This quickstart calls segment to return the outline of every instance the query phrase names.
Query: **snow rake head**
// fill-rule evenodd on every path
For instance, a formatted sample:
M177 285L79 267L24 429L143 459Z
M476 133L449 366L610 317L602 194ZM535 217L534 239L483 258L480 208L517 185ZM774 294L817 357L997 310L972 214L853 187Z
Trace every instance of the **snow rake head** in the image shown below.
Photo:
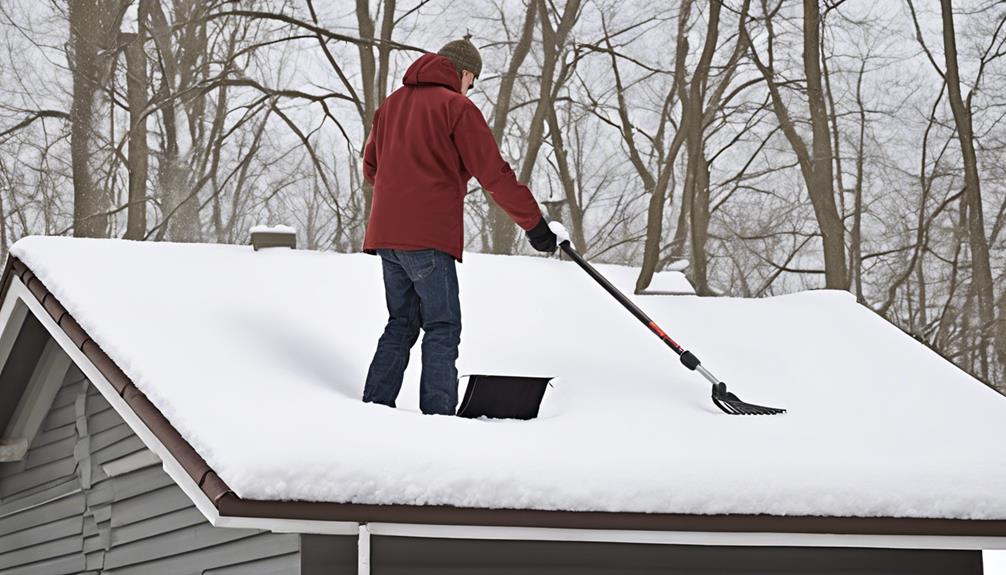
M761 406L744 402L731 392L727 391L725 382L719 382L712 385L712 400L716 406L726 413L736 415L773 415L786 413L786 409Z

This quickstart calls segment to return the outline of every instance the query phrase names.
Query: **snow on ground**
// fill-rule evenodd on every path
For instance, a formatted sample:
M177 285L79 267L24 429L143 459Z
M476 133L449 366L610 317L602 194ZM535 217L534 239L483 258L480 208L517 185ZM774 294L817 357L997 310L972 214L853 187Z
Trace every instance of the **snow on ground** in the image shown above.
M789 408L784 416L744 417L723 415L709 401L709 384L680 365L676 357L573 263L545 258L467 254L459 268L463 323L459 372L558 376L543 403L541 416L535 421L478 421L418 414L419 342L396 410L359 401L366 371L386 318L379 260L375 256L224 245L200 245L34 236L19 240L12 249L241 498L615 511L982 518L1006 519L1006 460L1000 444L1006 430L1006 400L839 291L820 290L762 299L643 296L633 298L675 339L695 353L744 400ZM626 291L635 283L635 268L598 266Z

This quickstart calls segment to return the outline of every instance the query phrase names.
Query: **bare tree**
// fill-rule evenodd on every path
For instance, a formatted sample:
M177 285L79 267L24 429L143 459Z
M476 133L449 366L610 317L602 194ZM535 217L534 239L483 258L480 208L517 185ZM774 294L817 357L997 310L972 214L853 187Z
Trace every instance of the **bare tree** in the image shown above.
M967 102L962 98L957 53L953 9L950 0L941 0L945 62L946 66L944 77L964 162L964 193L968 225L967 229L971 252L973 271L973 281L978 302L979 318L982 325L991 329L994 320L993 287L984 219L981 187L975 150L971 108L973 91L968 95ZM996 335L997 347L1002 362L1006 362L1006 330ZM995 45L997 38L993 38L990 49Z
M1000 35L1006 22L1006 17L1000 16L998 26L979 59L977 75L966 97L962 94L953 7L949 0L941 0L941 17L945 67L941 69L925 42L913 2L908 0L917 40L934 68L944 81L963 162L963 193L961 202L962 218L970 250L972 271L972 285L968 295L973 294L978 309L979 333L988 335L994 346L998 362L1006 368L1006 321L995 322L996 309L984 215L984 208L973 124L973 98L989 63L1001 56L1004 39ZM978 346L981 373L989 374L989 365L984 346Z
M558 65L568 48L567 39L580 14L581 8L581 0L566 0L561 13L556 14L559 23L555 25L551 22L552 12L544 0L534 0L538 2L537 8L543 39L542 45L543 59L536 105L525 140L526 144L518 177L518 181L525 182L530 180L541 148L544 143L545 127L549 111L554 105L555 97L565 78L557 77ZM491 230L492 244L489 249L493 253L511 253L514 249L517 229L509 221L496 223Z
M108 78L108 74L110 38L115 38L124 7L114 2L99 2L95 0L70 0L69 7L70 44L72 53L71 67L73 78L73 94L71 112L71 158L73 174L74 204L74 235L88 237L107 237L110 232L107 213L110 202L106 191L97 186L95 181L96 145L94 134L96 130L95 117L96 100Z
M782 87L774 68L774 49L775 35L773 21L782 5L781 0L769 10L768 0L763 0L765 31L767 35L767 59L762 60L753 42L747 40L751 56L767 83L778 122L798 159L799 164L822 236L825 271L825 286L834 289L849 289L845 254L845 230L835 202L832 142L822 83L820 52L820 35L821 17L817 0L803 0L803 67L806 78L806 90L812 135L810 148L799 132L792 114L781 92ZM747 26L742 26L742 32L747 35Z
M492 132L498 145L502 147L513 96L514 88L519 72L530 51L537 19L539 2L535 0L528 0L519 37L514 45L506 70L501 77L492 116ZM483 190L488 207L484 223L488 228L487 234L489 250L500 254L508 251L501 245L499 251L494 248L497 242L496 233L505 234L498 239L501 243L507 241L507 236L502 230L511 226L509 217L491 198L488 191Z
M593 260L640 265L636 291L647 289L654 274L679 257L692 262L687 272L699 293L761 297L825 286L852 290L862 302L974 374L1006 390L1006 257L1006 170L997 159L1006 151L1006 128L998 96L1006 82L1006 10L1000 5L963 0L916 14L912 3L751 0L652 2L641 0L477 0L351 1L315 6L313 0L171 0L69 0L65 3L0 2L3 61L0 74L0 252L26 233L110 235L149 240L244 242L248 225L290 222L309 249L358 251L369 212L370 191L361 178L359 156L375 111L393 86L395 65L444 41L443 29L464 21L485 51L490 72L498 55L503 73L486 75L471 96L488 114L494 136L523 181L568 225L575 246ZM466 198L467 249L510 253L520 248L517 229L486 195L478 192Z
M124 238L138 240L143 238L146 232L146 206L148 168L147 117L146 107L148 102L147 83L147 65L145 48L148 2L139 2L138 12L137 33L121 35L121 42L126 45L125 51L127 84L127 99L129 108L128 193L127 224Z

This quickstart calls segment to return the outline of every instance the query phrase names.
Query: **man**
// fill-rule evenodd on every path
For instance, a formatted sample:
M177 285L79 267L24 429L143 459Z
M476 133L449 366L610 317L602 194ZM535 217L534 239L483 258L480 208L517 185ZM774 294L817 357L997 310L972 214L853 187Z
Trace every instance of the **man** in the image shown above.
M532 246L541 252L554 253L558 238L546 222L531 191L517 180L509 164L504 161L481 111L465 96L483 68L479 52L467 37L447 43L438 53L421 55L405 72L403 86L387 97L376 113L364 151L364 178L373 185L372 205L364 242L364 252L380 255L389 317L368 372L362 400L394 407L412 347L423 329L420 408L423 413L454 415L457 401L457 371L455 365L460 339L461 321L455 260L462 262L464 201L468 181L473 175L492 197L527 234Z

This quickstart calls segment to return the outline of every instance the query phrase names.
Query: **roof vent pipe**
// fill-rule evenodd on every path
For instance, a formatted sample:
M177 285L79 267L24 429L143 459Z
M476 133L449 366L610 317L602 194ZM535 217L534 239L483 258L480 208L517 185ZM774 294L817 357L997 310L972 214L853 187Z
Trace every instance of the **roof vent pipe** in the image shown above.
M296 230L290 226L282 225L269 226L265 225L255 225L250 230L250 240L251 244L256 251L263 248L274 247L288 247L292 249L296 249Z

